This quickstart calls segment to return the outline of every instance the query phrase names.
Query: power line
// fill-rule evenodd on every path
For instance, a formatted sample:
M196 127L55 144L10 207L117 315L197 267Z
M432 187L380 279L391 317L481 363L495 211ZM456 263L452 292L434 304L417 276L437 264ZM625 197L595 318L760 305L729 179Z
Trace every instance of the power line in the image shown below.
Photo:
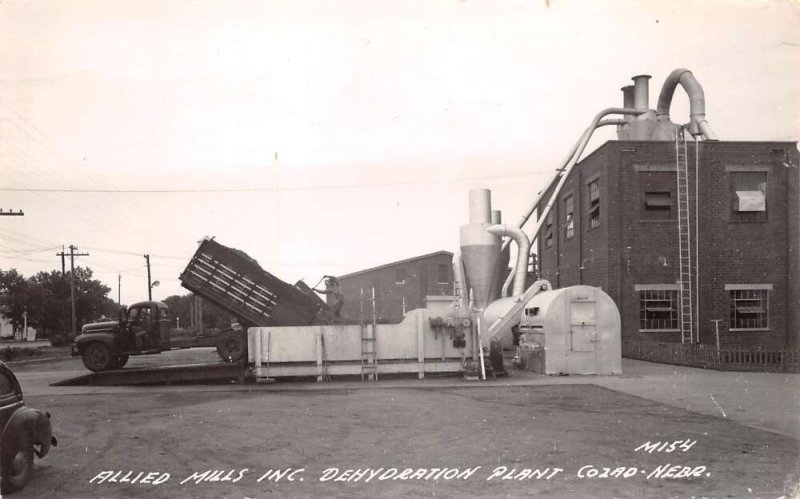
M111 194L165 194L184 193L188 194L221 193L272 192L297 191L310 191L361 188L387 187L407 185L415 185L484 180L538 176L541 173L523 173L518 174L497 175L453 178L447 179L417 180L394 182L351 184L340 184L302 187L273 187L237 188L177 189L68 189L46 188L0 188L0 191L11 192L37 192L60 193L88 193Z

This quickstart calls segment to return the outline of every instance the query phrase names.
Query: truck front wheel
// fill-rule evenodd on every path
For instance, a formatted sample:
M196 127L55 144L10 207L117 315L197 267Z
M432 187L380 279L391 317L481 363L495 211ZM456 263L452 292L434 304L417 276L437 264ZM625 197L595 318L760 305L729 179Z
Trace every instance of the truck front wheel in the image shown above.
M241 360L243 358L245 351L245 346L242 334L227 334L221 339L217 345L217 351L220 357L225 361L234 362Z
M100 342L94 342L87 345L84 349L82 355L82 359L84 364L90 371L99 372L113 368L115 363L115 358L112 354L109 347L105 344Z

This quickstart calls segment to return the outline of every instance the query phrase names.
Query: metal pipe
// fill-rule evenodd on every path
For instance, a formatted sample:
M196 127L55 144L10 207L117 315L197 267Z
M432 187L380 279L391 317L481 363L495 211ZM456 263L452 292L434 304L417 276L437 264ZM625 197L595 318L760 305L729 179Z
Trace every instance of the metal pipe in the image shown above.
M581 137L574 145L567 156L561 164L561 167L557 169L555 174L548 184L546 188L537 193L533 203L517 223L517 227L522 228L528 221L530 217L536 209L543 195L559 180L570 161L574 156L587 133L593 132L593 130L586 129L581 136ZM625 120L600 120L594 128L599 128L604 126L621 125L625 123ZM502 244L501 251L505 250L510 243L510 239L506 239ZM635 111L628 114L637 114ZM631 107L630 111L634 111Z
M491 191L488 189L471 189L469 192L469 224L491 223Z
M493 225L500 224L502 219L502 217L501 210L491 210L491 224Z
M705 105L704 92L702 87L690 71L684 68L680 68L671 72L665 81L663 85L659 96L657 108L657 116L666 116L668 119L672 99L675 90L678 84L682 86L688 95L690 104L690 117L691 123L697 127L699 132L708 140L718 140L716 135L708 124L705 117Z
M462 309L466 309L468 304L468 295L464 268L460 252L456 252L453 256L452 263L454 274L455 283L459 294L459 304Z
M561 175L560 181L555 188L543 212L539 214L536 226L530 237L531 241L536 240L548 214L549 214L558 195L569 174L584 150L595 129L598 128L602 118L610 114L638 115L647 111L643 110L620 108L607 108L597 114L590 125L584 133L576 152L565 167Z
M638 110L649 110L649 87L648 80L652 77L649 75L638 75L631 78L634 82L634 108Z
M517 262L514 269L505 282L502 289L502 296L506 297L511 280L514 280L513 296L519 296L525 291L525 280L527 272L527 260L530 250L530 242L523 230L518 227L511 226L504 224L488 226L486 230L491 233L500 236L506 236L511 238L517 243L518 249Z
M623 93L623 107L626 108L631 108L631 109L635 107L634 92L634 85L628 85L621 88L621 90ZM626 122L631 118L626 117Z

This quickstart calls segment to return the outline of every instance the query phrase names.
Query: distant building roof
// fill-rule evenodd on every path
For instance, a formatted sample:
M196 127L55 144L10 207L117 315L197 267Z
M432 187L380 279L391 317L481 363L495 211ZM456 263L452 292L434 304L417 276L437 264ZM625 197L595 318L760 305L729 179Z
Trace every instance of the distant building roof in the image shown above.
M406 259L382 265L362 270L339 276L336 277L341 280L342 279L352 277L363 274L392 267L403 264L436 256L443 255L451 257L453 256L453 252L443 251L435 252Z

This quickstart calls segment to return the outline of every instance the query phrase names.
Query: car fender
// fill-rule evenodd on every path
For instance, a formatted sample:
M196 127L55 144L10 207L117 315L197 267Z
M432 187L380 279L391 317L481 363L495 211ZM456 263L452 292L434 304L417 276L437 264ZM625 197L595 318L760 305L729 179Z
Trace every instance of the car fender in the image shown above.
M89 343L96 342L100 342L105 344L113 351L119 350L117 343L117 335L111 332L99 332L95 333L82 334L75 338L74 342L79 353L82 354L84 349Z
M26 407L22 407L16 411L6 425L0 437L0 455L4 462L11 456L6 455L14 451L14 446L8 444L15 436L21 433L26 433L32 437L32 443L39 448L34 447L35 452L38 457L42 458L49 452L51 445L57 446L57 440L53 436L49 413L44 413L36 409Z

